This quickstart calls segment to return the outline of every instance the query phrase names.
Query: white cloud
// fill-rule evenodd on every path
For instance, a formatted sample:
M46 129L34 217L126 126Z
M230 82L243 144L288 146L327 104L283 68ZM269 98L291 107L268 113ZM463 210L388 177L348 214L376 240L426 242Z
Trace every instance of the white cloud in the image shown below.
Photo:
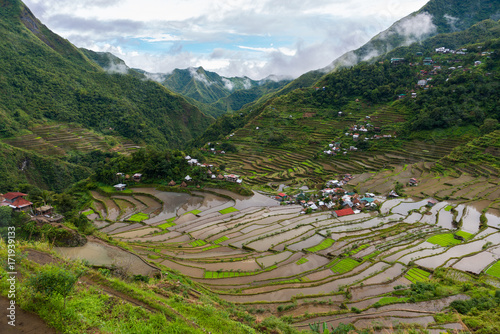
M205 84L209 86L212 84L214 83L209 81L208 80L203 74L198 73L196 68L190 67L189 70L190 75L196 80Z
M229 80L225 78L222 78L222 80L224 84L225 88L231 91L233 90L234 86L234 84Z
M429 0L383 0L379 1L357 0L346 1L336 0L323 1L309 0L188 0L177 1L143 0L139 2L131 0L25 0L26 5L51 29L79 47L85 47L97 51L108 51L123 59L129 67L143 69L149 72L170 72L175 68L202 67L225 76L248 76L254 79L264 78L271 74L297 76L307 71L324 67L346 52L359 47L379 32L387 28L395 21L421 7ZM417 36L430 27L425 17L418 16L419 20L405 23L399 28L403 33Z
M426 12L423 12L403 19L396 24L395 28L398 33L408 37L413 37L417 39L417 40L436 31L437 27L432 23L432 15Z

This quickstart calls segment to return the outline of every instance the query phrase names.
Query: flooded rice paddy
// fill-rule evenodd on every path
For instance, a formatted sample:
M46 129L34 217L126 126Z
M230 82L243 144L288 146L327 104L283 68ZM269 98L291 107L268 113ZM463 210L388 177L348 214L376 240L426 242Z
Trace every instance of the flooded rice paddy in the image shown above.
M164 192L153 188L133 188L133 193L107 197L96 193L94 207L103 216L91 215L97 227L116 238L128 242L142 256L149 257L161 265L179 271L204 285L225 300L243 304L261 302L274 312L278 306L298 300L300 306L285 314L299 315L306 311L313 312L307 321L325 321L333 325L349 319L358 326L369 326L374 320L388 325L391 321L419 323L424 327L434 322L432 315L448 305L449 299L420 304L421 311L408 304L392 304L376 309L371 306L385 295L393 293L396 285L408 287L411 283L404 275L416 265L431 273L437 268L448 267L465 272L480 274L500 258L500 232L496 229L500 223L500 206L487 205L484 201L471 202L445 201L428 208L428 199L395 199L383 200L380 212L361 213L337 218L332 218L328 211L304 215L299 214L301 207L296 205L282 206L269 196L257 193L250 197L239 196L224 190L213 189L209 192L197 191L192 194ZM348 313L344 315L315 316L314 312L328 312L328 305L310 304L312 300L329 301L331 310L340 310L340 303L346 302L344 292L348 289L350 293L348 307L356 307L364 311L360 314ZM457 233L457 225L463 231L471 234L471 238L445 246L425 241L433 236ZM101 249L95 260L107 264L121 261L120 256ZM480 230L481 213L484 208L488 226ZM129 220L137 213L147 214L147 218L142 221ZM439 183L433 181L425 186L432 188ZM87 257L91 253L90 249L82 252ZM301 329L305 323L298 322L296 326Z

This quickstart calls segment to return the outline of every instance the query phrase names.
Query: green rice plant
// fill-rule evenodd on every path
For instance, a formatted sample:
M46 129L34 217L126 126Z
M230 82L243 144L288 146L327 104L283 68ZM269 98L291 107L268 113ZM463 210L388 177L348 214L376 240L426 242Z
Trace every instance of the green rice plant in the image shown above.
M449 211L454 207L452 205L449 205L445 207L444 209L445 211Z
M189 243L190 246L195 247L202 246L208 244L203 240L196 240L194 241Z
M461 243L461 241L457 239L454 238L452 233L448 233L444 234L440 234L431 237L426 241L443 247L453 246Z
M156 226L164 230L170 227L175 226L176 226L176 223L172 222L176 219L176 217L172 217L172 218L166 220L166 222L162 224Z
M368 245L362 245L356 248L357 249L352 250L346 254L351 255L353 255L368 247Z
M196 210L187 211L189 212L184 213L184 215L191 213L191 214L196 215L202 212L203 211L199 210L195 209Z
M229 239L227 236L223 236L217 239L212 243L217 244L218 244Z
M96 212L93 211L95 210L90 209L89 211L82 212L83 215L86 216L90 215Z
M219 213L224 214L226 214L239 211L240 210L235 209L237 208L231 207L229 207L225 209L219 211Z
M126 220L136 222L141 222L145 220L149 219L149 215L142 213L137 213L131 216L131 217Z
M302 258L297 261L296 262L297 265L300 265L305 263L309 261L307 258Z
M421 282L428 280L431 274L428 272L418 268L411 268L405 275L404 277L411 281L412 283Z
M495 263L486 270L486 274L499 278L500 278L500 261L498 261Z
M341 274L350 271L360 264L360 263L353 259L349 258L344 258L337 262L332 264L331 266L327 265L328 268L332 270L333 273L337 274Z
M210 245L210 246L203 248L202 251L205 251L220 247L220 245Z
M368 260L378 255L379 253L380 255L380 251L376 251L371 253L367 255L366 255L361 259L365 260Z
M305 249L306 251L311 252L316 252L327 248L331 246L335 241L335 240L328 238L326 239L325 239L319 244L313 247Z
M455 234L462 237L466 240L468 240L472 238L473 236L473 234L463 231L459 230L461 231L457 231Z

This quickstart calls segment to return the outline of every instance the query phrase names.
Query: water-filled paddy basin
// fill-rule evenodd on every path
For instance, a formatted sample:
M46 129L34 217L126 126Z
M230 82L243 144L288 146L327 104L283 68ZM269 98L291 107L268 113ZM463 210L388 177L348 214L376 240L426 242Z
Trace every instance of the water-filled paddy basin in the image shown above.
M285 260L290 257L293 253L289 251L287 251L280 253L258 258L257 257L256 261L265 268L269 267L275 264L277 264Z
M128 226L124 226L116 229L114 230L110 233L108 234L115 234L129 231L131 230L143 228L143 225L139 223L136 223L132 224L128 224Z
M468 272L471 272L475 274L480 274L485 268L498 259L498 257L491 253L486 251L484 251L474 255L463 258L451 266L456 269Z
M142 228L144 229L140 229L133 231L118 233L115 234L115 237L120 238L134 238L139 237L152 233L161 231L160 229L152 228Z
M481 212L473 206L472 206L467 205L465 209L464 214L462 218L463 223L462 226L462 230L474 234L478 232L479 230L480 224L480 220Z
M122 199L113 198L116 204L120 207L121 211L120 220L122 220L129 217L134 213L135 209L135 205L132 203L126 200Z
M98 201L94 201L93 204L93 205L95 208L100 214L103 219L105 219L107 216L106 209L102 203ZM96 219L98 219L97 217Z
M413 252L409 253L403 257L399 259L398 260L398 261L407 265L410 263L409 262L413 261L422 257L428 256L444 252L445 248L433 244L431 243L425 242L414 248ZM422 261L425 262L425 260Z
M391 280L395 277L400 276L405 268L404 266L398 263L396 263L396 264L392 266L378 274L371 277L364 281L362 283L366 285L375 284L386 282Z
M420 260L416 261L415 263L423 267L434 269L442 265L446 262L451 258L458 258L466 255L472 253L480 251L485 243L482 239L477 241L471 242L465 244L461 244L450 248L443 253L430 256Z
M101 228L101 232L105 233L109 233L119 228L125 227L131 225L128 223L112 223L112 224L102 229Z
M54 247L55 251L64 257L72 259L80 259L88 261L91 265L111 267L111 266L115 265L123 268L133 275L148 275L159 270L147 264L139 257L135 255L116 247L97 242L89 241L84 246L78 247Z
M325 238L318 234L314 234L314 235L304 240L287 246L288 249L294 250L296 251L308 248L310 248L317 245L321 243Z
M427 200L422 200L418 202L409 202L405 201L400 203L400 204L395 207L392 208L392 213L400 214L405 216L407 215L409 211L414 210L420 209L422 207L426 205L428 200L426 199Z
M253 196L246 197L226 190L220 189L210 189L206 189L214 192L228 196L234 199L235 201L234 207L239 210L242 210L251 207L262 207L279 206L281 203L269 197L256 192L255 191Z
M90 191L91 195L96 199L97 199L102 202L106 206L107 212L107 219L113 221L115 221L118 217L120 213L120 210L116 203L111 199L102 195L95 191ZM98 203L97 201L94 203ZM106 216L106 214L103 215Z
M440 209L437 221L437 225L443 228L448 229L450 230L454 228L453 221L453 215L451 211L452 210L448 211L444 209Z
M382 214L386 214L390 212L390 210L396 206L400 203L404 201L404 199L389 199L391 200L387 200L381 204L383 205L381 206L380 211Z
M204 273L204 270L200 268L197 268L184 265L168 260L162 260L161 264L169 268L176 270L178 270L184 274L184 275L195 278L196 277L203 277Z
M101 229L110 224L110 223L106 221L101 221L95 220L92 222L94 226L96 226L97 229Z
M277 291L268 292L255 295L241 295L237 296L221 295L220 298L230 301L242 303L271 300L274 301L288 301L294 296L300 293L306 296L327 293L337 292L339 287L342 286L349 285L358 280L361 280L369 276L382 269L387 265L383 263L378 263L355 275L349 277L341 278L313 287L306 287L299 289L294 288L288 289L287 288Z
M138 194L134 195L135 199L143 203L147 206L146 207L142 212L149 215L161 208L162 206L159 202L152 198L145 195L136 195ZM145 223L150 223L150 220L146 220Z
M366 285L362 287L353 287L351 290L352 297L351 300L361 300L385 294L394 291L394 286L401 285L408 285L410 282L406 279L402 277L393 282L377 285Z
M487 219L487 223L489 226L498 227L500 226L500 214L499 210L490 208L485 215Z

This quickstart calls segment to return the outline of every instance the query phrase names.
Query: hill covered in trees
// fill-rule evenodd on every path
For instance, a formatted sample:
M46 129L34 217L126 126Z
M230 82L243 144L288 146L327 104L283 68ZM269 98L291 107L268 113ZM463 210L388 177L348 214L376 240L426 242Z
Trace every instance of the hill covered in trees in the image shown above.
M88 52L83 52L45 27L30 11L24 4L16 0L1 0L0 28L2 36L0 47L2 56L0 60L0 84L2 93L0 97L0 113L3 121L0 125L0 137L10 137L26 131L31 127L51 121L74 123L99 131L104 131L159 147L178 147L201 132L213 120L180 96L169 91L155 82L141 79L136 75L109 74L87 58Z

